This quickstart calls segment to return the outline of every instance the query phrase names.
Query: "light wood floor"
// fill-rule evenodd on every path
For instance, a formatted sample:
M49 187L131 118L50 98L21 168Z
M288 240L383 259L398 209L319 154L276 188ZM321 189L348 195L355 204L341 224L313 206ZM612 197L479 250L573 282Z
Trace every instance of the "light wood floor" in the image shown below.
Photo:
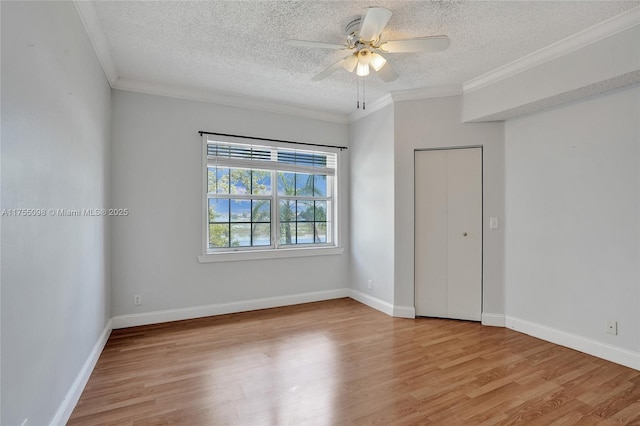
M436 319L395 319L347 298L330 301L113 331L68 425L156 425L165 424L198 425L431 425L481 425L488 424L591 425L640 424L640 372L502 328L484 327L476 323Z

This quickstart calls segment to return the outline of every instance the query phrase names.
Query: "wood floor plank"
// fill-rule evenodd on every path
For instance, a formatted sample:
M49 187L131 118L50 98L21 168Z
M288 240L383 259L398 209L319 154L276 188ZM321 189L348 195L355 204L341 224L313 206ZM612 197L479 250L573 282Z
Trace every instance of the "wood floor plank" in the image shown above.
M640 424L640 372L503 328L485 327L473 322L426 318L412 319L392 318L348 298L329 301L132 328L113 331L70 419L68 425L242 425L338 425L351 426L374 425L603 425Z

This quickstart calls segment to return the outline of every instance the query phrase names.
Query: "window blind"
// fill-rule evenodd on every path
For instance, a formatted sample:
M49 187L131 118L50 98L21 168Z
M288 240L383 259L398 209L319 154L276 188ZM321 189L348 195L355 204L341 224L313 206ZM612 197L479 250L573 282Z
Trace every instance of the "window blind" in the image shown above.
M319 151L303 150L279 147L271 147L249 144L238 144L214 141L207 141L207 162L209 167L249 168L253 169L272 170L287 172L328 175L335 176L337 165L337 157L335 153Z

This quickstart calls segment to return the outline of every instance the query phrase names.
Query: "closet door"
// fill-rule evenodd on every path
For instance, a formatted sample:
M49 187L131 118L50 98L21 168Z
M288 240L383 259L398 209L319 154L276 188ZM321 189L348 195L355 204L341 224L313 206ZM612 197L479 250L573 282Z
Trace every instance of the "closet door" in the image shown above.
M416 151L415 158L415 293L416 315L480 321L482 300L482 157L481 148L466 148L462 149Z

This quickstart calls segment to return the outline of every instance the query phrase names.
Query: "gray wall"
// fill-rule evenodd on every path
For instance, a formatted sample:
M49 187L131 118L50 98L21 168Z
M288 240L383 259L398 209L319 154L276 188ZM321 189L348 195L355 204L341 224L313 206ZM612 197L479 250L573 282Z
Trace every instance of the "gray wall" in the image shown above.
M2 94L1 200L2 208L76 209L109 207L110 89L73 4L69 2L3 2L1 6ZM1 266L2 293L1 308L2 425L20 425L28 417L30 425L43 425L51 422L111 316L110 304L108 219L102 217L2 217Z
M636 87L513 120L502 123L461 124L462 97L397 102L349 126L246 109L119 91L111 92L72 2L1 2L2 59L1 208L77 209L107 207L129 208L130 215L109 220L103 217L1 217L1 234L1 424L48 424L55 416L111 316L149 312L345 288L350 287L398 307L414 306L413 154L416 149L472 145L483 145L484 213L484 313L502 314L636 352L640 349L639 289L640 273L640 149L640 89ZM342 157L340 186L342 255L199 264L196 257L201 254L201 142L198 129L340 145L354 144ZM606 319L619 321L619 336L603 334ZM499 217L502 228L489 231L488 217ZM143 294L143 306L133 307L132 294ZM349 256L350 235L354 246Z
M414 306L414 151L418 149L483 145L483 313L504 314L504 282L503 277L504 233L502 228L495 230L489 230L489 216L504 219L504 123L460 123L462 98L458 96L441 98L395 102L395 149L394 153L395 173L395 288L394 304L401 306Z
M508 316L532 322L600 342L636 351L640 350L639 267L640 119L640 89L636 86L506 122L506 210L507 214L506 253L506 306ZM605 324L608 318L619 322L619 336L605 335Z
M503 229L489 230L488 223L489 217L504 218L504 123L460 123L462 98L458 96L449 97L397 102L355 122L352 127L351 178L351 223L352 245L351 288L391 304L397 309L407 312L414 307L414 151L418 149L483 145L484 208L483 271L483 313L504 315L504 283L503 276L504 236ZM373 279L373 288L369 291L367 284L368 279Z
M390 105L359 120L352 125L351 166L351 245L352 249L351 260L351 288L389 303L393 305L394 285L394 125L393 105ZM372 288L368 289L368 280L372 280Z
M199 102L113 90L113 165L112 182L114 206L130 209L130 216L113 221L112 231L113 257L113 315L122 315L192 307L347 288L349 273L348 240L348 151L343 151L340 188L342 244L348 249L341 255L198 264L197 256L202 255L202 140L197 132L201 130L287 140L348 146L350 128L346 125ZM133 294L142 294L143 305L133 307Z

